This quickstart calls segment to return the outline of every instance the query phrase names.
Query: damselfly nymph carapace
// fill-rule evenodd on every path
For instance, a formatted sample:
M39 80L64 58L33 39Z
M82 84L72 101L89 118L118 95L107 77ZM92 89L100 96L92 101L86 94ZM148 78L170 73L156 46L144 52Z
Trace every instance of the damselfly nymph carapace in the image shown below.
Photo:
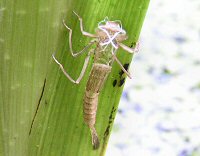
M83 26L82 19L79 15L74 12L79 19L80 23L80 28L83 35L89 37L94 38L79 52L74 52L72 48L72 30L65 23L63 19L64 26L69 30L69 45L70 51L73 57L77 57L79 55L84 52L89 52L86 58L81 72L78 78L75 80L67 73L60 62L55 58L54 53L52 56L55 61L60 67L66 77L72 82L76 84L79 84L84 75L85 72L88 65L90 56L94 54L94 60L93 64L87 83L83 100L83 110L84 120L90 129L92 138L92 142L94 149L98 148L100 143L98 137L95 127L97 107L98 105L98 100L99 94L111 70L113 62L116 61L119 65L123 71L130 79L131 77L129 73L123 66L116 56L116 53L119 48L121 48L130 53L133 53L138 50L138 44L136 44L135 48L130 48L121 42L127 39L126 31L122 28L122 24L119 20L113 21L109 21L107 16L103 21L99 22L95 34L89 33L83 30ZM92 44L97 46L93 49L91 49Z

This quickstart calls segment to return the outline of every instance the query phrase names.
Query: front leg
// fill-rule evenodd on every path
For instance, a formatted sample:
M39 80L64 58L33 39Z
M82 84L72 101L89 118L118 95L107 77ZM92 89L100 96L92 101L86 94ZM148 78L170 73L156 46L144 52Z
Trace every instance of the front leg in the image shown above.
M123 66L115 54L115 53L112 49L112 55L114 59L120 66L124 73L131 79L132 79L131 75L130 74Z
M139 50L139 42L137 42L134 48L131 48L121 43L118 43L119 46L126 51L130 53L138 52Z
M78 52L74 52L72 46L72 29L67 26L64 21L63 19L63 24L69 31L69 43L70 51L73 57L75 57L79 55L84 52L91 47L91 45L95 43L96 41L97 40L93 40L80 51Z
M83 30L83 24L82 19L74 10L73 12L78 18L80 22L80 28L83 35L94 38L95 38L99 37L94 34L92 34Z

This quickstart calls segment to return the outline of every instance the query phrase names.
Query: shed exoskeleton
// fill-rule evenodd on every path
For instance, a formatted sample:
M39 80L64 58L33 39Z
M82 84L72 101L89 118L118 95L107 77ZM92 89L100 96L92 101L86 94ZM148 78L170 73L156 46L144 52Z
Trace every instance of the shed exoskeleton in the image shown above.
M85 72L88 65L91 54L94 54L94 60L93 64L88 81L86 86L85 93L83 100L84 101L83 106L84 121L90 129L92 138L92 142L94 149L98 148L100 143L98 137L95 127L97 107L98 103L98 97L101 90L106 80L108 75L111 71L113 61L115 61L119 64L121 68L128 77L131 78L129 73L123 66L116 56L116 52L119 47L130 53L133 53L138 50L138 44L136 44L135 48L130 48L121 42L128 38L125 31L122 27L121 22L117 20L115 21L109 21L107 17L102 21L98 23L98 26L94 35L83 30L83 26L82 19L78 14L74 12L74 13L78 18L80 22L80 28L83 35L89 37L94 38L79 52L74 52L72 48L72 30L65 23L63 19L64 26L69 30L69 43L70 51L73 57L76 57L82 53L85 52L94 44L96 45L96 48L89 51L80 74L78 78L75 80L67 73L60 62L56 59L54 53L52 56L54 60L60 67L65 76L72 82L76 84L79 84L84 75Z

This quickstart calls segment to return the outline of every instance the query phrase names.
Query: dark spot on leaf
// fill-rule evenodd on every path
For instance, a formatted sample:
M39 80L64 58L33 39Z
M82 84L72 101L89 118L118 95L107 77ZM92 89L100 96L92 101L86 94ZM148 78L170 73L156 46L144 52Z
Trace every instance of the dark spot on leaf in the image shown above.
M126 63L125 65L124 63L124 67L127 71L128 70L129 64L130 63Z
M133 41L130 46L131 49L134 45Z
M126 63L122 66L126 69L124 70L128 70L129 64L130 63ZM119 73L120 77L124 74L124 71L122 69Z
M113 106L112 109L111 113L109 117L110 120L112 120L112 116L113 114L116 110Z
M111 114L116 111L116 110L113 106L112 109Z
M112 124L114 117L113 119L113 114L116 110L113 106L109 117L108 125L105 132L104 133L104 141L109 134L110 130L110 125Z
M110 125L108 125L105 132L104 133L104 139L109 135L110 127Z
M120 77L123 75L124 71L122 69L119 73Z
M112 120L112 111L109 117L109 121Z
M125 78L123 78L120 80L119 87L120 87L124 84L125 80Z
M113 82L113 87L115 87L117 83L117 82L116 78Z

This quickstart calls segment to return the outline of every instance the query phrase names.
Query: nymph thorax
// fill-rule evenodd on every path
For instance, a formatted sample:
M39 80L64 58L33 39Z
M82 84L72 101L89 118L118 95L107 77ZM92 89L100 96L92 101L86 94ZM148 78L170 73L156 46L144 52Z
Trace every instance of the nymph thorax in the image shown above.
M119 47L118 43L119 43L127 39L126 31L123 29L121 23L118 21L108 21L107 17L106 19L99 23L97 28L96 31L97 41L97 45L95 51L95 60L94 58L95 63L100 63L108 65L110 65L111 67L113 60L114 62L113 55Z

